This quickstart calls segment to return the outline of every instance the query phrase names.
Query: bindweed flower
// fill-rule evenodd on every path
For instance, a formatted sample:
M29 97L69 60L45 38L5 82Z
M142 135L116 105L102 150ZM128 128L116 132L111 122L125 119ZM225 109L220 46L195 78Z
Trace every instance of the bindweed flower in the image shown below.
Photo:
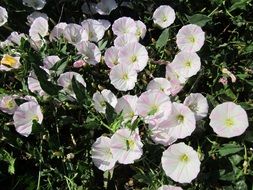
M111 25L110 21L103 19L98 19L97 21L103 26L105 31L109 29Z
M59 85L63 87L63 91L72 97L76 99L76 96L73 90L72 85L72 80L74 76L76 80L84 86L82 87L86 87L86 84L83 78L79 73L73 72L66 72L62 74L61 74L57 81L58 85Z
M249 126L248 117L246 112L241 106L236 104L232 102L226 102L216 106L212 111L209 117L210 119L210 125L213 129L216 134L221 137L229 138L237 136L239 136L244 133L248 126Z
M91 150L91 156L92 160L96 167L98 167L100 170L105 171L109 170L113 168L117 160L113 157L111 149L111 139L108 137L102 136L98 138L97 138L95 142L93 144Z
M42 88L38 79L35 73L33 72L35 71L31 71L28 77L28 89L32 92L41 96L47 95L46 94L46 93Z
M201 62L199 57L196 53L192 52L179 52L175 57L170 66L178 75L183 77L184 78L188 78L194 75L199 71L201 66Z
M171 65L171 63L170 63L166 65L166 71L165 78L166 78L172 83L171 81L175 81L174 83L184 84L187 80L187 78L181 75L175 71L175 70ZM181 88L182 90L182 87Z
M47 20L48 22L49 16L48 18L47 14L39 12L40 11L34 11L34 12L27 16L27 19L28 23L26 23L30 26L31 26L35 19L39 18L40 17L41 17Z
M114 109L117 103L117 97L109 90L105 89L100 92L97 91L97 92L93 94L93 98L94 106L97 112L105 114L106 112L106 102L112 106Z
M22 33L20 34L17 32L12 32L8 38L7 39L13 43L17 45L20 45L21 44L21 40L22 38L26 39L26 35Z
M110 14L112 10L116 9L118 6L116 2L114 1L116 0L101 0L95 7L96 12L100 14L101 15L108 15Z
M121 91L125 91L132 90L135 86L136 81L137 83L137 73L135 69L130 65L124 64L118 64L112 68L109 75L111 83L115 88Z
M181 183L189 183L194 179L196 178L200 170L200 163L201 165L198 155L198 153L191 147L182 142L180 143L174 144L168 147L163 153L161 161L162 163L162 167L166 174L168 176L175 181Z
M60 62L60 58L59 57L55 55L50 55L52 56L48 56L43 59L43 64L44 68L48 69L49 71L59 60Z
M135 94L135 96L131 95L125 95L120 98L119 98L117 103L115 107L115 110L117 114L122 113L122 115L124 119L125 122L129 121L134 122L137 117L137 102L138 98Z
M146 34L146 30L147 32L146 26L142 21L138 20L139 21L135 21L137 29L136 28L136 32L135 35L137 36L138 40L139 38L144 39L144 38Z
M70 43L74 45L80 43L78 42L87 41L88 39L88 35L86 31L82 28L83 27L77 24L68 24L64 29L63 34L64 38L69 42L67 43Z
M170 89L171 91L171 83L165 78L155 78L149 82L147 88L147 90L161 90L159 91L166 93L164 94L169 95L171 94Z
M16 96L10 95L5 95L7 96L3 96L0 100L0 110L5 113L12 115L16 110L18 106L17 105L15 101Z
M88 41L83 41L75 45L78 51L78 54L80 54L84 56L84 61L90 64L94 65L100 62L101 58L101 53L99 49L95 44Z
M104 55L104 59L106 64L109 68L111 68L118 64L119 62L118 63L119 53L119 49L116 47L113 46L107 49L106 50Z
M202 94L198 93L191 93L190 95L186 97L183 103L184 105L188 106L195 115L196 121L200 120L207 116L208 112L208 104L207 100Z
M138 130L132 131L127 128L123 128L116 131L111 138L111 149L113 156L119 163L124 164L129 164L134 163L134 161L139 159L142 155L143 154L143 150L142 149L143 145L140 138Z
M137 37L133 34L123 34L125 35L118 36L114 41L114 46L118 48L124 47L125 46L130 43L138 42L138 41Z
M196 122L194 114L188 107L180 103L173 102L172 105L172 111L168 119L163 121L164 122L159 123L159 127L166 129L167 129L169 134L175 138L182 139L188 136L190 136L195 129L196 127Z
M28 101L30 102L26 102L20 105L14 113L13 118L15 127L17 132L23 136L27 137L31 134L32 130L33 122L35 121L40 124L41 124L43 119L43 115L40 107L38 103L34 101Z
M205 39L205 34L201 28L201 27L198 26L194 24L189 24L184 26L178 31L178 32L176 36L176 42L178 47L181 51L192 52L196 52L200 50L204 43Z
M4 7L0 6L0 27L4 25L7 21L8 19L8 13Z
M175 17L175 13L174 8L173 10L170 6L166 5L162 5L156 9L153 14L153 20L155 24L162 28L166 28L170 26L170 25L174 23Z
M134 69L138 72L142 71L146 66L149 58L148 55L148 53L145 47L139 43L138 42L134 42L126 45L122 48L120 48L119 53L119 63L128 65L132 65Z
M181 187L168 185L164 185L160 187L159 186L158 190L183 190Z
M130 33L134 34L136 33L137 27L135 22L132 18L128 17L122 17L120 18L115 21L114 22L112 26L112 28L114 35L118 36L126 34L132 34Z
M30 7L36 10L40 10L43 9L46 3L46 0L23 0L23 5L26 5L24 6Z
M64 31L67 26L67 23L63 22L60 22L62 23L57 23L59 24L55 25L49 36L49 40L52 41L56 41L60 39L60 38L64 36Z
M20 61L20 57L18 56L13 56L6 54L4 54L0 62L0 72L1 70L5 71L9 71L13 69L18 69L21 65L19 59Z
M80 68L85 66L88 64L83 60L78 60L74 62L73 65L74 68Z
M39 41L47 35L48 35L48 22L45 18L41 17L39 17L35 19L32 24L29 31L29 36L30 36L32 40L36 42Z
M236 78L234 74L227 69L225 68L223 68L222 71L222 73L228 75L231 79L232 83L235 83L236 82Z
M145 122L151 124L155 125L155 124L160 122L165 119L167 119L171 112L171 102L169 97L164 93L158 90L149 90L141 94L137 102L137 113L144 118Z

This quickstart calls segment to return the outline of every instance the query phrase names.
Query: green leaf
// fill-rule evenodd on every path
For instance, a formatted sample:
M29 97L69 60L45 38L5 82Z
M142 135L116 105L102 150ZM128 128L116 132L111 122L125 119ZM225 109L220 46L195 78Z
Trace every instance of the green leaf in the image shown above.
M221 157L228 156L226 155L234 154L244 149L244 148L239 145L235 144L224 144L218 151Z
M56 62L52 68L49 69L55 71L57 72L57 75L59 75L64 72L65 69L68 64L68 59L66 58L61 60L57 62Z
M98 46L100 51L104 50L108 42L107 40L102 40L98 42Z
M207 22L211 21L212 19L209 17L205 15L201 14L197 14L190 16L186 15L187 18L190 23L193 24L199 25L201 27L205 26Z
M237 9L245 10L247 5L249 5L252 0L234 0L233 3L233 4L229 9L228 11L231 12Z
M107 102L105 102L106 104L106 114L105 115L108 122L110 124L114 122L117 116L117 114L112 106Z
M159 49L165 46L166 46L167 43L169 38L169 29L165 29L161 34L158 39L155 46L157 50L158 49Z
M85 87L80 82L76 80L75 75L72 79L72 87L75 94L78 102L82 104L87 104L87 96Z

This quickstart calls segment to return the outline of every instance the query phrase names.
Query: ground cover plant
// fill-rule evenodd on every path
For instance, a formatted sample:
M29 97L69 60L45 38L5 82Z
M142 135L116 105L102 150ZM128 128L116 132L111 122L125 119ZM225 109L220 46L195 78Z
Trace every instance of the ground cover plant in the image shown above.
M253 23L252 0L177 0L173 1L159 0L124 1L116 0L87 1L82 0L0 0L0 7L0 189L72 189L109 189L178 190L235 189L242 190L253 189L253 131L252 127L253 113L252 89L253 85Z

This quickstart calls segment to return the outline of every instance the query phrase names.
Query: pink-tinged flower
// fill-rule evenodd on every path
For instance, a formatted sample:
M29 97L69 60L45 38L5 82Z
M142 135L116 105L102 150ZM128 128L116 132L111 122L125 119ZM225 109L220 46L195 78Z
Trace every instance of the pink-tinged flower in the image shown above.
M171 93L170 88L171 90L171 85L169 81L165 78L154 78L154 79L150 81L147 87L147 90L160 90L160 91L165 93L166 95L170 95Z
M105 89L100 92L97 91L97 92L93 94L93 100L94 106L97 112L105 114L106 112L106 102L112 106L114 109L117 103L117 97L109 90Z
M61 74L57 81L58 85L62 86L63 87L63 91L67 94L76 99L76 96L73 90L72 85L72 80L74 76L76 80L83 85L84 89L86 86L86 84L83 78L79 73L73 72L66 72L62 74Z
M28 6L26 7L31 7L36 10L40 10L43 9L46 3L46 1L44 0L23 0L23 5Z
M175 181L181 183L189 183L194 179L196 178L200 170L200 165L201 163L198 156L198 153L191 147L182 142L180 143L174 144L168 147L163 153L161 161L163 170L164 170L167 176L168 176Z
M165 73L166 77L164 78L166 78L172 83L171 81L176 81L180 84L184 84L187 80L187 78L183 76L178 73L177 72L171 65L171 63L170 63L166 65L166 75ZM182 90L182 87L181 88Z
M105 51L104 58L105 62L108 67L111 68L118 64L119 63L118 58L119 60L119 49L113 46L109 48Z
M78 51L78 54L80 54L84 56L84 61L90 64L94 65L100 62L101 58L101 53L99 49L95 44L88 41L83 41L75 45Z
M149 125L149 129L151 133L152 134L150 134L153 141L157 144L161 144L165 146L168 146L175 142L178 139L175 137L170 135L170 134L167 129L162 128L158 126Z
M96 21L100 22L100 23L104 28L105 31L109 29L111 25L110 21L103 19L99 19Z
M200 50L204 43L205 39L205 34L201 28L201 27L198 26L194 24L189 24L184 26L178 31L178 32L176 36L176 41L178 48L182 51L192 52L196 52Z
M36 51L39 51L46 42L43 40L35 41L31 39L29 39L30 46Z
M208 104L207 100L202 94L198 93L191 93L190 95L186 97L183 104L189 107L191 110L195 115L196 121L200 120L205 117L207 116L208 112Z
M175 13L174 9L167 5L162 5L156 9L153 14L153 20L155 24L162 28L166 28L170 26L173 22L174 24L175 17Z
M137 102L138 98L135 94L135 96L129 95L125 95L120 98L119 98L117 103L115 107L115 110L117 114L122 113L122 115L124 119L125 122L129 121L134 122L134 121L137 117Z
M92 19L87 19L85 20L84 20L81 24L85 31L87 32L88 36L88 40L90 41L97 42L103 38L105 32L105 28L102 23L96 20Z
M83 60L78 60L74 62L73 65L74 68L80 68L86 66L87 63Z
M171 64L170 65L177 74L183 76L184 78L188 78L194 75L199 71L201 66L201 62L199 57L196 53L192 52L179 52L175 57Z
M9 46L13 46L13 44L10 40L6 39L5 41L0 41L0 49L3 49Z
M159 127L166 129L167 129L169 134L174 137L180 139L182 139L188 136L190 136L195 129L196 127L196 122L194 114L188 107L180 103L178 103L174 102L173 104L172 102L172 111L168 119L163 121L160 124L159 122Z
M239 136L244 133L248 126L249 126L248 117L246 112L241 106L236 104L232 102L227 102L220 104L213 109L209 117L210 119L210 125L213 129L216 134L221 137L229 138L237 136Z
M83 27L77 24L68 24L65 28L63 32L64 37L69 43L74 44L74 45L79 43L80 42L84 41L88 41L88 35L86 31L82 28Z
M62 37L64 36L64 31L67 26L67 23L63 22L61 22L54 26L53 30L50 32L49 39L51 41L56 41Z
M113 168L117 160L113 157L111 149L111 139L107 137L103 136L102 136L98 138L97 138L95 142L93 144L91 150L91 157L93 162L98 169L105 171L109 170Z
M8 19L8 13L4 7L0 6L0 27L4 25L7 21Z
M163 120L168 118L168 117L171 113L171 102L169 97L164 93L158 90L150 90L143 93L142 93L137 102L137 113L144 118L145 122L151 124L155 125Z
M60 58L59 57L55 55L50 55L52 56L48 56L44 58L43 62L44 68L48 69L49 71L59 60L60 62Z
M116 9L118 6L116 2L114 1L116 0L101 0L96 6L95 8L96 12L100 14L101 15L108 15L110 14L112 10Z
M135 21L137 29L136 30L135 36L136 35L139 40L139 38L143 39L145 37L147 29L146 30L146 26L142 21L138 20L139 21Z
M219 82L223 84L223 85L227 85L228 83L227 77L223 77L219 79Z
M157 190L183 190L181 187L168 185L164 185L158 188L160 189Z
M19 34L18 32L12 32L8 38L7 39L13 43L17 45L20 45L21 41L22 38L26 39L25 33L24 35L23 33Z
M134 88L135 84L137 81L137 73L135 69L130 65L124 64L118 64L111 69L109 77L110 77L111 84L117 89L121 91L126 91L131 90Z
M35 19L32 24L29 31L29 36L30 36L32 40L36 42L39 41L47 35L48 35L48 22L45 18L39 17Z
M39 82L37 77L34 72L35 71L31 71L28 77L28 89L32 92L39 95L39 96L43 96L47 94L46 93L41 87L40 82Z
M16 96L10 95L5 95L7 96L3 96L0 100L0 110L5 113L12 115L16 110L18 106L17 105L15 101Z
M35 121L40 124L41 124L43 119L43 115L40 107L39 104L33 101L29 101L20 105L14 113L13 118L15 127L17 132L23 136L27 137L31 134L32 130L33 122Z
M1 70L5 71L9 71L13 69L18 69L21 65L19 59L20 61L20 57L18 56L13 56L6 54L4 54L0 62L0 72Z
M130 43L125 46L122 48L120 48L119 55L119 63L128 65L132 65L134 69L138 72L143 70L146 66L149 58L148 55L148 53L145 47L139 43L137 42L133 42L135 43Z
M123 47L130 43L138 42L137 36L136 36L133 34L123 34L125 35L118 36L114 41L114 46L118 48Z
M128 17L122 17L120 18L115 21L114 22L112 26L113 33L117 36L123 35L126 34L131 34L129 33L135 34L137 29L136 23L135 22L132 18Z
M48 22L49 16L48 18L47 14L39 12L40 11L34 11L34 12L27 16L27 19L28 23L26 23L30 26L31 26L35 19L39 18L40 17L41 17L47 20Z
M130 129L126 128L123 128L116 131L111 138L111 150L114 158L118 160L119 163L124 164L129 164L134 163L134 161L138 159L142 156L143 152L142 149L143 145L140 138L138 130L132 131Z

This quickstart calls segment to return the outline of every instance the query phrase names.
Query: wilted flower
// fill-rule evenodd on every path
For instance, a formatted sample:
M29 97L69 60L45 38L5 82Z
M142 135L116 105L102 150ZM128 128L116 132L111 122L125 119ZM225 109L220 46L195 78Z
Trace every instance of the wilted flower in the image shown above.
M176 41L178 48L182 51L192 52L196 52L200 50L204 43L205 39L205 34L201 28L201 27L198 26L194 24L190 24L183 26L178 32L178 33L176 36Z
M56 24L50 34L49 39L50 41L54 41L55 39L55 41L59 39L64 36L64 31L67 26L67 23L63 22L60 23L57 24L57 26Z
M183 190L181 187L168 185L164 185L158 188L160 189L157 190Z
M23 0L23 5L28 6L26 7L31 7L36 10L40 10L43 9L46 3L46 0Z
M139 43L137 42L132 42L134 43L130 43L119 49L119 63L128 65L132 65L134 69L138 72L143 70L146 66L149 58L148 55L148 53L145 47Z
M213 129L216 134L221 137L231 138L232 137L239 136L244 133L248 126L249 126L248 117L246 112L241 106L236 104L232 102L226 102L216 106L212 111L209 117L210 119L210 125Z
M86 31L82 28L83 27L77 24L68 24L64 29L63 34L66 39L69 43L74 44L74 45L80 43L78 42L87 41L88 39L88 35Z
M232 83L235 83L236 82L236 78L234 74L227 69L225 68L223 68L222 71L222 73L228 75L231 79Z
M0 72L1 70L5 71L9 71L13 69L18 69L21 65L19 59L20 61L20 57L18 56L13 56L6 54L4 54L3 57L0 62Z
M116 4L115 0L101 0L95 7L95 9L97 12L98 13L101 15L109 15L111 11L117 8L117 2Z
M166 28L168 27L174 22L175 18L175 13L174 8L173 10L170 6L166 5L162 5L156 9L153 14L153 19L154 23L158 25L158 26L162 28Z
M134 88L135 84L137 81L137 73L133 66L125 64L118 64L111 69L109 77L110 77L111 84L114 85L115 88L121 91L124 91L131 90Z
M7 96L3 96L0 100L0 110L3 112L11 115L12 114L16 111L17 107L18 107L15 101L16 96L10 95L5 95Z
M35 19L39 18L40 17L44 18L44 19L48 20L49 18L47 15L47 14L39 12L40 11L34 11L34 12L27 16L28 25L31 26Z
M100 62L101 58L101 53L99 49L95 44L88 41L83 41L77 44L76 45L77 51L78 49L78 54L80 54L84 56L84 61L85 61L90 64L94 65Z
M48 36L48 22L45 18L41 17L39 17L35 19L32 24L29 31L29 36L30 36L32 40L36 42L41 40L41 38L44 38L47 34Z
M142 155L143 153L142 149L143 145L140 138L138 130L132 131L130 129L126 128L123 128L116 131L111 138L111 150L114 158L118 160L119 163L125 164L129 164L134 163L135 160L139 159Z
M83 60L78 60L74 62L73 65L74 68L80 68L85 66L86 64L87 63Z
M109 68L111 68L118 64L119 53L119 49L113 46L107 49L106 50L104 55L104 59L106 64Z
M118 48L123 47L130 43L137 42L138 42L138 41L137 37L133 34L132 33L130 34L125 34L117 37L114 41L114 46Z
M146 26L142 21L138 20L139 21L135 21L137 29L136 30L135 36L136 35L139 40L139 38L143 39L145 37L147 29L146 30Z
M196 178L200 170L200 163L201 165L198 155L198 153L191 147L182 142L180 143L174 144L168 147L163 153L162 160L161 158L162 166L162 167L166 174L168 176L175 181L181 183L189 183L194 179Z
M150 81L147 87L147 90L159 90L163 92L167 95L170 95L171 93L170 91L171 87L171 83L165 78L154 78L154 79Z
M106 110L106 102L112 106L114 108L116 106L117 102L117 97L109 90L105 89L101 91L101 93L97 91L97 92L93 94L93 98L94 106L97 112L101 113L105 114Z
M194 112L196 120L198 121L207 116L208 112L208 104L207 100L202 94L198 93L191 93L190 95L186 97L183 104L187 106Z
M112 26L113 33L118 36L126 34L131 34L129 33L135 34L137 29L135 21L132 18L128 17L122 17L120 18L115 21L114 22Z
M15 112L13 116L14 124L17 132L26 137L30 135L32 131L33 122L35 121L40 124L41 124L43 119L43 115L40 107L38 103L34 101L30 101L20 105Z
M95 142L93 144L91 150L91 157L95 166L97 166L100 170L105 171L109 170L113 168L117 160L113 157L111 149L111 139L108 137L102 136L98 138L97 138Z
M0 27L4 25L7 21L8 19L8 13L4 7L0 6Z

